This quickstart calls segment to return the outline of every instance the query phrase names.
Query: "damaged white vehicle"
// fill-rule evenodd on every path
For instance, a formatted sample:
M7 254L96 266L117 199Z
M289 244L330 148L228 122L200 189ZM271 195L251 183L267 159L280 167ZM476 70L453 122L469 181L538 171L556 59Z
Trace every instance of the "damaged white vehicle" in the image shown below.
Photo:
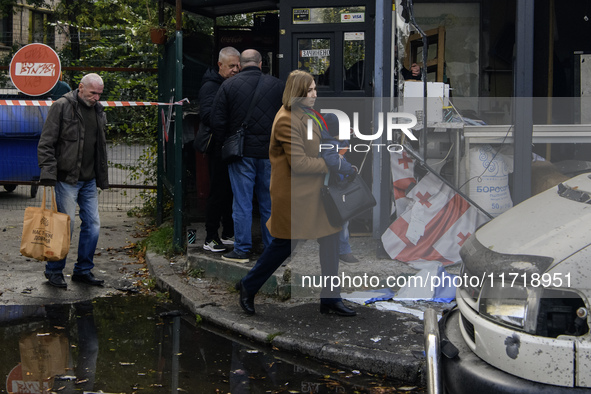
M591 334L589 330L589 313L591 294L591 174L582 174L523 202L483 226L465 242L461 251L463 281L456 294L457 306L440 321L441 349L441 371L445 388L449 393L534 393L591 392Z

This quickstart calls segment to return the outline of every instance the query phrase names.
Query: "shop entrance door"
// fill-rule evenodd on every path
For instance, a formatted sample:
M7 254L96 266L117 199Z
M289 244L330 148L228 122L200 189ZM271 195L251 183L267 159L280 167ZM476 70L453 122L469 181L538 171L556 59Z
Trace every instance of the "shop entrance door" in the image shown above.
M280 78L286 80L291 70L300 69L310 72L315 78L319 98L338 97L338 107L353 116L354 111L358 117L358 123L365 133L370 132L365 125L371 125L371 118L373 114L372 100L359 99L374 96L372 80L374 66L375 2L348 0L317 0L313 3L309 0L281 0L280 8ZM365 142L352 137L350 141L350 149L345 154L345 158L360 169L360 174L369 186L373 183L371 150L357 150L352 147ZM349 231L352 236L371 234L372 222L371 211L350 220ZM318 99L316 110L321 111Z
M373 96L372 84L374 30L373 25L373 5L359 5L359 2L350 2L349 6L329 0L320 1L308 6L300 1L281 1L281 26L286 28L281 31L280 47L283 57L280 67L280 75L284 80L293 69L303 69L315 76L320 97L354 97Z

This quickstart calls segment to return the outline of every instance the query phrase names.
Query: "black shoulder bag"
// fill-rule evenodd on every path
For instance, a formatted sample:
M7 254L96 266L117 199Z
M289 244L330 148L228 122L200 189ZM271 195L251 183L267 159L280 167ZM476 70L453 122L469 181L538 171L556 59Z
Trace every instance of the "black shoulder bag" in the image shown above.
M250 119L252 112L260 94L262 75L259 78L253 97L248 110L246 116L238 130L228 137L224 142L222 146L222 160L229 163L241 159L243 156L244 137L247 132L248 126L248 122Z
M369 188L363 180L361 176L362 163L357 175L351 181L345 180L329 185L330 173L326 174L324 184L321 190L321 195L330 224L337 227L342 225L347 221L376 205L376 201Z

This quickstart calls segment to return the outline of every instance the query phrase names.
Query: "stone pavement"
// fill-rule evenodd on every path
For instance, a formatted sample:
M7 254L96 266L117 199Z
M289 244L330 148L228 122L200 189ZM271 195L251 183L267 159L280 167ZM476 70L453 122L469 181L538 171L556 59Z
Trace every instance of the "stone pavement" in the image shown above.
M306 294L301 288L292 288L291 297L287 299L292 279L294 284L304 275L318 271L317 242L309 241L299 246L294 256L268 283L256 299L256 316L246 316L238 306L238 294L233 288L234 284L255 263L240 264L221 261L221 255L203 251L203 223L196 225L197 245L188 247L187 254L170 259L149 252L146 259L148 268L162 290L169 291L172 299L180 303L203 320L241 336L283 350L338 364L345 367L375 373L399 380L407 384L422 385L424 368L422 321L411 314L380 310L373 305L351 305L359 314L350 318L319 314L318 296ZM22 256L19 251L22 228L23 209L2 209L0 215L0 312L2 305L41 305L53 303L68 303L135 290L133 284L146 268L144 264L134 260L128 253L129 246L141 239L141 219L129 217L125 212L101 212L102 229L95 261L95 275L106 280L104 287L93 287L71 282L70 276L76 252L77 236L73 239L73 246L65 272L68 290L54 288L48 285L43 275L43 263ZM366 237L354 237L351 241L354 252L363 261L359 264L341 264L341 271L349 275L411 275L417 271L407 265L376 257L376 241ZM423 310L427 307L448 308L449 304L413 302L405 306Z
M137 218L128 217L125 212L101 212L102 227L96 254L94 274L98 277L105 280L106 284L102 287L89 286L71 281L72 268L75 260L78 241L78 227L73 236L71 252L68 257L64 274L68 286L67 290L51 287L44 276L44 263L21 255L20 248L24 208L7 209L1 208L0 216L0 310L2 305L42 305L50 303L70 303L118 293L138 290L133 285L145 268L145 264L140 264L128 255L129 246L141 239ZM4 192L0 192L0 203L5 202Z
M173 299L181 303L202 319L257 342L264 343L281 350L294 352L351 368L379 374L411 384L423 385L424 381L425 360L423 348L423 325L420 319L410 314L378 309L374 304L361 305L344 301L358 312L356 317L339 317L333 314L320 315L318 297L292 285L300 282L302 274L319 274L317 244L314 240L298 245L294 255L266 284L255 300L256 314L250 317L243 313L238 303L238 293L232 287L254 265L256 257L246 264L228 262L221 260L221 254L204 251L202 247L204 236L203 223L191 226L196 232L196 244L188 247L186 261L171 262L150 252L147 259L151 272L157 279L158 286L170 292ZM410 276L418 271L405 264L376 256L376 241L368 237L353 237L350 241L354 252L361 262L357 264L341 263L340 272L352 276ZM440 313L452 305L430 302L391 302L419 311L432 307ZM354 288L347 291L359 290Z

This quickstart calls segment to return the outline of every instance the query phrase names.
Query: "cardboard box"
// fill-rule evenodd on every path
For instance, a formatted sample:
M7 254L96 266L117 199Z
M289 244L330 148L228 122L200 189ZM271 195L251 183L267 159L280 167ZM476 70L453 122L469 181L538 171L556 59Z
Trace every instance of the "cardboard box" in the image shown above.
M444 108L449 106L449 85L438 82L427 82L427 124L439 123L443 121ZM417 117L418 123L422 124L423 118L424 103L423 99L424 95L424 84L420 81L405 81L403 93L403 112L413 114Z

